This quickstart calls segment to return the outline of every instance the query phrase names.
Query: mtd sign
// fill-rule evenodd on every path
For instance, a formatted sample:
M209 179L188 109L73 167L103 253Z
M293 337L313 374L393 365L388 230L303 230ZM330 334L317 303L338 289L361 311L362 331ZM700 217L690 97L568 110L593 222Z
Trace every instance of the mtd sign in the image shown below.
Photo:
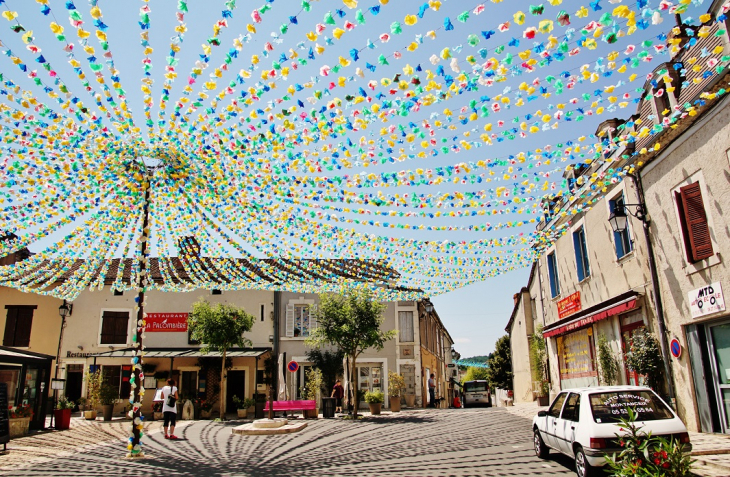
M716 282L706 286L689 292L688 295L692 317L695 318L714 313L724 311L725 309L724 299L720 282Z

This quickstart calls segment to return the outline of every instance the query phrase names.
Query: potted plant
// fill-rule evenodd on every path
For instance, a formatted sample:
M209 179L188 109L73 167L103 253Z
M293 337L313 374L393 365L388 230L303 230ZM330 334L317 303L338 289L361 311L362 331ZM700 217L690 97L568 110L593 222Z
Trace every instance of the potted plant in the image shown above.
M410 408L416 407L415 406L415 398L416 398L415 394L407 393L409 394L405 394L405 398L406 406Z
M69 429L70 425L71 413L75 403L69 400L64 396L58 400L54 412L55 428L59 430L65 430Z
M371 415L380 415L381 411L382 404L384 400L384 394L380 391L367 391L365 394L364 399L368 404L370 409Z
M201 414L201 418L204 419L209 419L211 416L212 409L214 405L214 401L202 400L200 406Z
M242 419L247 418L248 408L255 406L255 401L250 398L245 398L241 399L237 396L233 396L232 400L236 406L238 418Z
M76 402L81 412L85 411L85 409L87 405L87 399L84 397L80 397Z
M153 419L156 420L161 420L163 417L163 412L162 410L163 406L163 402L154 402L152 407L153 415Z
M103 421L110 421L112 420L114 404L115 404L119 397L117 388L109 384L103 384L101 388L100 395L100 401L102 406L103 414Z
M389 371L388 375L390 408L392 412L400 412L401 408L401 396L406 387L404 377L396 372Z
M303 400L313 400L319 403L318 396L322 385L323 379L322 373L318 368L314 368L307 371L306 376L306 385L299 390ZM316 408L313 410L304 410L304 417L307 418L318 419L319 410Z
M9 430L10 438L21 437L28 434L30 421L32 418L33 412L30 406L31 405L23 404L22 405L9 409Z
M100 399L101 387L103 380L100 369L93 373L87 372L86 378L87 384L87 390L86 409L84 413L85 420L95 420L97 416L97 409L100 404Z

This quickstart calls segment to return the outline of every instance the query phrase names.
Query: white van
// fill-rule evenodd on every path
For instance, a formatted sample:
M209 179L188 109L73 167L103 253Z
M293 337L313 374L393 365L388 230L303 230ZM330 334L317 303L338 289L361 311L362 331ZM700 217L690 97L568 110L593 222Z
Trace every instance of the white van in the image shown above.
M488 382L485 380L475 380L471 381L464 382L462 389L463 397L463 407L465 408L476 405L482 405L488 407L492 407L491 392Z

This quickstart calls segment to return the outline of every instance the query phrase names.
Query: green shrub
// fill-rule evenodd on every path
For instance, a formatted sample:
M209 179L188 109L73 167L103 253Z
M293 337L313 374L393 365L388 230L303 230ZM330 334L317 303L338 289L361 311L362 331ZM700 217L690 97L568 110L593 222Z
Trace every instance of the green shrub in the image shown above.
M380 403L382 404L384 400L384 394L380 391L369 391L365 393L364 400L369 404L376 404Z

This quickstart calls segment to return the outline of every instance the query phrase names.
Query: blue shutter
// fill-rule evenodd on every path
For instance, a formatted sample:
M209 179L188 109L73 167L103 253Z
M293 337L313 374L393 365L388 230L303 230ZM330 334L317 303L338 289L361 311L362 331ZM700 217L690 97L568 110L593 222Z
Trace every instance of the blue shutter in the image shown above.
M551 292L551 297L553 298L559 295L559 285L557 279L557 272L554 253L550 253L547 258L549 277Z
M622 258L628 251L624 250L623 243L623 238L621 234L622 233L614 232L613 233L616 255L618 259ZM609 214L612 213L615 209L616 204L616 200L609 200Z
M583 268L582 249L580 241L580 230L573 233L573 238L575 254L577 270L578 278L578 282L582 281L585 277L584 269Z

